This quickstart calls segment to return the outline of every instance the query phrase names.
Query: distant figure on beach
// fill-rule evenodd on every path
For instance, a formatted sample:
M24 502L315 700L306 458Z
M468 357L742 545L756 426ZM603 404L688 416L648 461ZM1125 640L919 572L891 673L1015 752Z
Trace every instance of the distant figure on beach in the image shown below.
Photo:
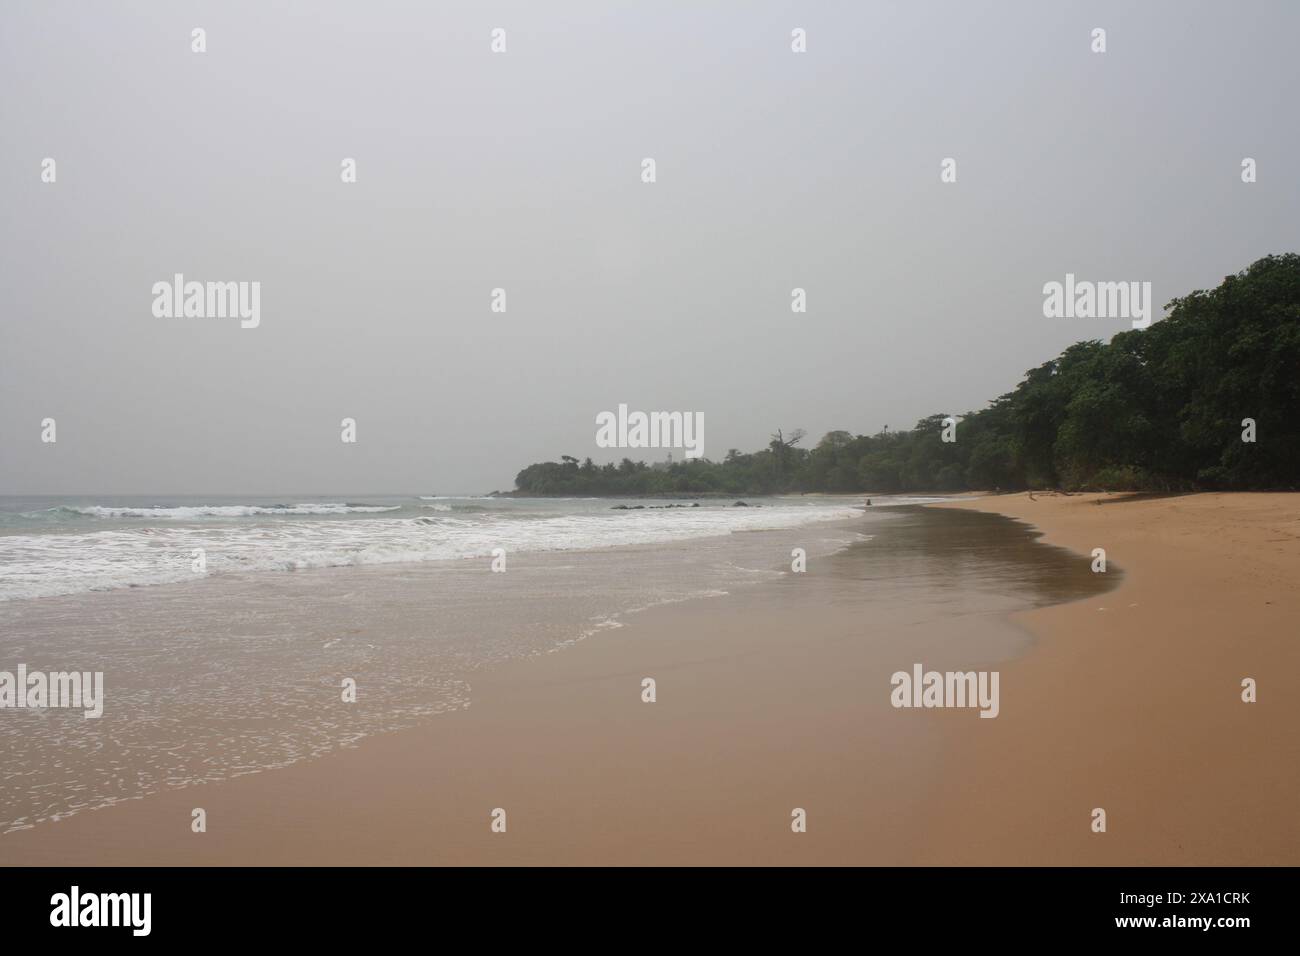
M868 507L872 505L871 499L867 497L866 502L866 506L869 506Z

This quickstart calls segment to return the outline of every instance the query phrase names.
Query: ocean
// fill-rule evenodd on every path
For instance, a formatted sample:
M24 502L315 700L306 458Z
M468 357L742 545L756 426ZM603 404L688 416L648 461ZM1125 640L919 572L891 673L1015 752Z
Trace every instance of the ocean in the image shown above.
M14 709L0 723L0 833L154 792L280 767L472 703L472 674L484 665L558 650L625 623L629 616L658 605L720 595L789 573L794 547L814 560L870 537L860 499L797 497L686 501L420 496L293 496L280 497L0 498L0 670L103 672L103 717L87 720L79 710ZM918 499L879 499L875 515ZM356 702L342 701L343 681L355 681ZM496 549L504 551L504 572L492 571Z
M780 529L851 516L862 502L836 498L798 497L743 499L749 507L736 507L732 500L687 501L415 496L364 496L27 498L0 496L0 602L193 581L195 550L203 550L204 577L338 567L454 560L488 556L501 547L508 555L666 542L745 531Z
M874 641L885 660L932 660L939 647L996 659L1016 652L1024 636L1003 624L1003 615L1033 604L1067 599L1100 587L1084 560L1038 543L1029 528L996 516L914 507L926 499L876 497L869 509L858 499L815 496L692 501L299 495L282 498L6 498L0 504L0 671L103 673L103 716L89 720L77 709L11 709L0 720L0 834L157 792L275 769L472 705L474 674L485 666L564 650L580 641L625 627L650 607L729 595L772 604L772 614L792 615L791 641L799 641L797 610L809 601L861 607L862 640ZM795 549L806 554L808 574L792 572ZM204 570L195 571L194 551L204 552Z

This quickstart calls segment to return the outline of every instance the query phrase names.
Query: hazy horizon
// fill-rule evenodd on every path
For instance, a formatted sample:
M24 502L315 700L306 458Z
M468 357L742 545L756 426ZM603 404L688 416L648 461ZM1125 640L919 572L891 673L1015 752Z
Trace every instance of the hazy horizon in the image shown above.
M619 407L701 413L707 458L764 447L771 431L805 428L809 445L829 431L906 430L926 415L977 410L1070 344L1129 329L1128 320L1044 319L1042 285L1064 278L1152 282L1157 322L1168 300L1217 283L1264 255L1300 250L1299 132L1291 116L1300 7L1282 3L1010 4L867 7L857 4L721 3L699 8L609 8L596 4L312 4L309 16L247 2L184 6L116 3L13 6L0 13L4 320L0 325L0 495L272 495L465 494L510 490L520 468L561 456L662 461L666 450L597 448L595 415ZM261 282L261 325L244 330L237 319L154 317L152 285L179 272L188 280ZM340 421L356 419L358 442L340 443ZM957 182L940 183L940 162L957 159ZM807 30L807 53L791 52L791 29ZM1258 182L1242 183L1242 158L1257 160ZM356 158L357 182L340 182L342 159ZM807 313L790 312L794 287L807 290ZM507 290L507 312L489 311L493 288ZM57 419L58 442L40 441L44 418ZM1091 52L1091 30L1107 30L1107 52ZM206 53L191 52L192 28L206 29ZM507 52L491 52L492 29L506 29ZM657 181L641 182L642 158L655 158ZM57 160L57 181L41 182L44 158Z

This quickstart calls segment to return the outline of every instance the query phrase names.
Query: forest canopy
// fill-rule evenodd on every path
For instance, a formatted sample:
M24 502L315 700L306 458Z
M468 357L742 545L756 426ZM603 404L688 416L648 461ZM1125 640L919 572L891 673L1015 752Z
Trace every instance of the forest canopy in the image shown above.
M748 454L732 448L720 462L700 458L656 466L630 460L600 465L571 457L527 466L516 477L517 493L543 495L768 494L810 492L874 493L1014 489L1115 490L1296 489L1300 484L1300 254L1265 257L1210 291L1197 290L1170 303L1167 317L1145 329L1120 332L1108 342L1083 341L1026 374L1014 390L967 414L939 413L922 419L910 431L885 431L868 436L833 430L809 448L802 431L774 433L767 447ZM955 423L945 442L945 418Z

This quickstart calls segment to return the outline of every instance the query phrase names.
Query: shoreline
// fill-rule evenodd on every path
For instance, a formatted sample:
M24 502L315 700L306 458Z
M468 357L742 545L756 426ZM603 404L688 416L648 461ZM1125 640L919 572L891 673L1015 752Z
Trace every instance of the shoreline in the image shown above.
M1002 494L932 506L994 512L1035 524L1046 544L1069 547L1080 562L1098 533L1125 574L1118 590L1014 613L961 611L911 631L909 614L883 615L872 591L880 577L826 574L828 563L726 596L657 607L564 651L495 665L474 677L470 706L289 767L155 794L0 837L0 859L9 864L123 865L732 864L1295 863L1299 844L1293 815L1296 655L1285 629L1296 619L1298 535L1286 542L1264 581L1245 573L1226 612L1264 592L1274 595L1271 641L1237 648L1239 660L1213 665L1230 646L1195 628L1217 601L1198 564L1203 548L1141 545L1152 523L1167 537L1196 539L1221 508L1231 511L1235 560L1257 559L1259 533L1294 511L1300 496L1195 496L1092 507L1093 495L1054 500ZM882 654L877 642L900 637L916 661L997 667L1002 673L1002 713L992 721L968 712L891 710L887 677L900 658ZM1151 666L1167 660L1195 662L1197 697L1188 702L1184 680L1154 680L1155 705L1134 691ZM1222 667L1261 678L1261 703L1241 705ZM1188 583L1176 609L1161 603L1170 560ZM1110 655L1097 658L1096 606L1106 606ZM1100 804L1111 814L1108 834L1090 834L1087 813ZM1190 620L1194 641L1159 625L1167 612ZM792 807L808 808L809 832L795 836L788 826ZM653 674L660 697L652 707L640 701L640 680ZM497 807L508 810L508 833L491 833L488 815ZM194 807L206 809L208 833L189 832ZM1124 613L1151 638L1137 647Z
M1294 810L1300 779L1300 649L1294 634L1300 608L1300 493L1231 493L1152 496L1095 493L1059 496L1018 493L933 506L994 511L1036 527L1045 542L1067 547L1086 562L1095 546L1126 573L1118 589L1099 598L1025 611L1013 617L1037 637L1033 650L1003 668L1003 714L987 728L955 727L945 753L952 766L949 787L928 802L930 840L918 863L1056 865L1294 865L1300 861L1300 817ZM1243 703L1241 679L1258 681L1258 702ZM1092 810L1107 810L1107 832L1092 833Z

